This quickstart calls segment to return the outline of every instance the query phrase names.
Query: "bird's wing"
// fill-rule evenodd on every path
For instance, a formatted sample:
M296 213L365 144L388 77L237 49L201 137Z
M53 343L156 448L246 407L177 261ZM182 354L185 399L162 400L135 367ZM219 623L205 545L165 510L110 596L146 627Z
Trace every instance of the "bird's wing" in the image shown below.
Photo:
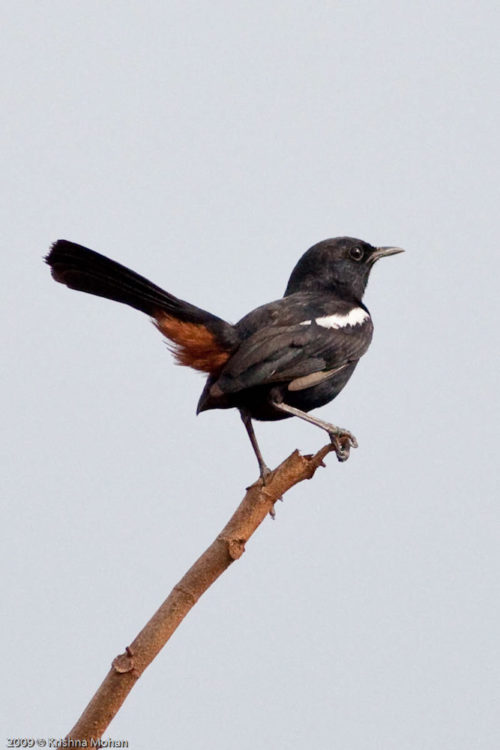
M349 325L336 329L320 325L314 320L286 326L267 326L257 331L242 342L223 368L216 383L217 391L228 394L256 386L275 383L288 383L289 390L301 390L317 384L338 372L349 364L358 360L366 350L371 340L372 328L371 320L368 316L362 324Z

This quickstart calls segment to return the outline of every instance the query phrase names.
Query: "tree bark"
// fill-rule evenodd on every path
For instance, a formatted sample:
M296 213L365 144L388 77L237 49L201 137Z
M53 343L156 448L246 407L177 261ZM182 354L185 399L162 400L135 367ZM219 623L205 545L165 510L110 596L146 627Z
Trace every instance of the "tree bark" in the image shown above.
M89 743L100 738L118 711L137 680L153 660L200 597L210 586L245 550L245 544L269 513L273 514L274 504L294 485L313 476L325 457L334 447L329 443L314 455L302 456L296 450L267 477L265 486L260 479L248 488L245 497L222 531L174 587L165 601L125 651L114 659L110 670L78 721L68 734L67 739L85 740Z

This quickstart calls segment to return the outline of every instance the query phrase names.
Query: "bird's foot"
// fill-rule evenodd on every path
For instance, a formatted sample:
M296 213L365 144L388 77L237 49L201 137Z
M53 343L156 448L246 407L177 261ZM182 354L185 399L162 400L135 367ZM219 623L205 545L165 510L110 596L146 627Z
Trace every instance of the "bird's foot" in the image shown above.
M272 472L266 464L262 464L260 467L260 476L263 485L266 485L268 477L270 476Z
M259 483L265 488L269 478L272 472L266 464L259 462L260 476L258 480L253 484L245 488L247 491L259 484ZM274 521L276 514L273 506L269 512L269 514ZM278 500L283 501L283 497L279 497Z
M266 486L268 479L272 472L266 464L259 462L259 472L260 476L258 480L253 484L246 487L246 491L260 482L262 486Z
M337 427L332 427L332 430L328 430L329 436L337 456L339 462L345 462L349 457L351 448L358 448L358 443L354 435L350 431Z
M267 465L263 463L260 467L260 478L264 487L266 486L267 480L272 473L272 472ZM276 512L274 506L273 506L269 512L269 514L274 521L276 516ZM283 497L279 497L278 500L283 502Z

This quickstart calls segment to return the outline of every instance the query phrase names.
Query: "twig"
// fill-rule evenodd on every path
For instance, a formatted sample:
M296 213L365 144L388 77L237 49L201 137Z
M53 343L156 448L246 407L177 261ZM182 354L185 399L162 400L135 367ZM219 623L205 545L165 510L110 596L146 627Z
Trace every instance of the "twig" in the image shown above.
M111 669L77 722L68 734L67 739L94 741L100 738L116 714L135 683L169 639L186 615L209 586L237 559L243 554L246 542L274 507L275 502L289 489L305 479L310 479L334 446L329 443L314 455L301 456L296 450L267 477L265 487L260 480L249 487L243 500L223 530L181 579L161 606L126 650L113 660Z

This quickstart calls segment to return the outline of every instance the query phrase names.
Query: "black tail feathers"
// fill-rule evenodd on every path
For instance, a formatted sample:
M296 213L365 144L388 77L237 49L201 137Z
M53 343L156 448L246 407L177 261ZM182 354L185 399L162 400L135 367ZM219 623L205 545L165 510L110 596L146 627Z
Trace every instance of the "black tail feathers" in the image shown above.
M175 297L135 272L116 262L96 252L78 244L65 240L59 240L53 244L45 260L51 268L52 274L55 280L64 284L70 288L106 298L126 304L151 316L155 316L160 311L164 311L180 320L197 323L205 323L209 321L219 321L220 319L201 309Z

